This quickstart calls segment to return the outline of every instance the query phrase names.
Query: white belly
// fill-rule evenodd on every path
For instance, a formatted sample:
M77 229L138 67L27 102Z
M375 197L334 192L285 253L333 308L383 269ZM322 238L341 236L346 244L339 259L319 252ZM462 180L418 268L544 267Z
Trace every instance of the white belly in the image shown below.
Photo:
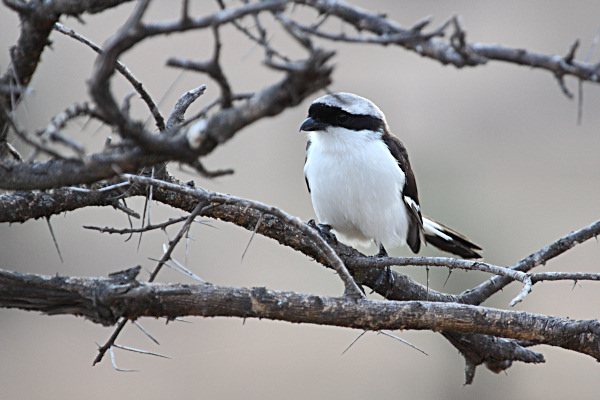
M341 240L354 245L368 245L374 241L377 245L382 244L388 249L405 244L408 228L407 214L403 199L402 191L406 177L383 142L366 136L357 137L356 132L346 132L352 136L350 141L328 136L332 132L312 132L310 136L311 142L304 170L310 186L312 202L316 215L321 223L331 225L339 234Z

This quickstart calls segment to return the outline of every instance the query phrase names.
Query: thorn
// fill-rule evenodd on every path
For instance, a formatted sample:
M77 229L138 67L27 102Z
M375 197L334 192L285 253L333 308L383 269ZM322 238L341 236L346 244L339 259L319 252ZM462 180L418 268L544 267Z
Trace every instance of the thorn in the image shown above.
M120 372L137 372L137 370L129 369L124 369L120 368L116 365L114 353L113 349L114 345L111 345L109 351L110 351L111 361L114 368L116 370Z
M263 214L261 213L255 227L247 244L242 254L240 262L242 262L243 261L249 247L256 234L259 227L263 220Z
M579 281L575 280L573 281L573 285L571 290L573 291L578 284L578 282Z
M383 331L378 331L378 334L382 334L388 336L397 340L426 355L429 356L429 354L424 351L416 346L405 340L399 337L387 332Z
M578 49L580 42L578 38L571 46L567 55L563 58L566 63L568 64L572 64L573 61L575 56L576 50Z
M432 20L432 16L427 16L419 21L414 25L410 29L410 31L415 32L421 32L426 26L430 24Z
M64 264L63 258L58 244L53 230L52 226L50 222L50 217L46 217L47 224L54 243L56 249L61 262L62 263Z
M426 291L427 289L426 296L426 301L429 301L429 278L430 270L429 266L426 266Z
M170 357L156 353L143 350L129 347L116 344L112 344L114 345L110 348L115 347L124 350L138 353L148 355L150 355L162 358L171 359Z
M169 260L175 262L176 266L170 264L166 261L162 261L159 259L149 257L148 259L152 261L158 262L167 267L188 277L198 281L202 283L206 283L207 282L196 275L176 260L170 257Z
M145 201L144 203L144 207L142 215L141 226L143 227L145 224L147 212L148 205L148 201ZM138 238L137 250L136 250L139 254L139 251L141 244L143 233L144 232L140 232L139 239Z
M451 269L453 268L449 268L448 273L448 275L443 285L443 287L445 287L450 277L453 270Z
M562 73L556 72L554 75L558 82L559 86L561 89L564 95L568 97L571 100L574 96L566 86L565 82L564 81L564 76Z
M136 321L134 320L133 322L145 335L155 343L158 345L160 345L160 343L143 327Z
M365 330L355 338L350 344L340 355L341 356L345 354L360 338L368 332L369 331Z

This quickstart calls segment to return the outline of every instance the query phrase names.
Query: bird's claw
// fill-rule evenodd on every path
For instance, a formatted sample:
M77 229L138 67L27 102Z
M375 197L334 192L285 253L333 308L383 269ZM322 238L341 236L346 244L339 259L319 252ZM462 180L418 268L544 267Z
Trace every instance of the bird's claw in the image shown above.
M378 288L382 286L384 282L387 282L386 289L385 298L389 294L394 285L395 280L390 266L384 268L381 272L373 287L373 289L371 293L375 292Z
M339 243L338 242L337 238L334 233L331 232L332 227L330 225L324 224L317 224L314 219L310 219L307 224L318 231L322 238L323 237L326 241L331 242L335 244Z

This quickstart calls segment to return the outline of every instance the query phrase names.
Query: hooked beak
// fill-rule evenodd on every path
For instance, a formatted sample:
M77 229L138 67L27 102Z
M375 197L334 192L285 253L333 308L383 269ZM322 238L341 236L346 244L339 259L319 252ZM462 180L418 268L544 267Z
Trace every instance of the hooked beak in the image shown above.
M323 123L316 120L311 117L308 117L302 124L300 128L300 131L312 131L323 130L326 128L326 124Z

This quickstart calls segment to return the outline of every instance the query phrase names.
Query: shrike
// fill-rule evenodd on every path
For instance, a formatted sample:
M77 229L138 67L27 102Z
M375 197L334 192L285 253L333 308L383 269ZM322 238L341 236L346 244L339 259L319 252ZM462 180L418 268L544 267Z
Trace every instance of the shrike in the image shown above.
M415 178L409 162L407 151L400 140L391 134L382 111L368 99L349 93L337 93L324 96L314 101L309 108L308 117L301 125L300 130L309 132L305 159L304 174L314 209L323 229L334 229L344 242L354 245L367 246L373 242L379 247L379 256L387 255L386 250L407 244L414 253L418 252L422 243L429 243L443 250L465 258L482 258L477 252L481 248L459 233L421 214Z

